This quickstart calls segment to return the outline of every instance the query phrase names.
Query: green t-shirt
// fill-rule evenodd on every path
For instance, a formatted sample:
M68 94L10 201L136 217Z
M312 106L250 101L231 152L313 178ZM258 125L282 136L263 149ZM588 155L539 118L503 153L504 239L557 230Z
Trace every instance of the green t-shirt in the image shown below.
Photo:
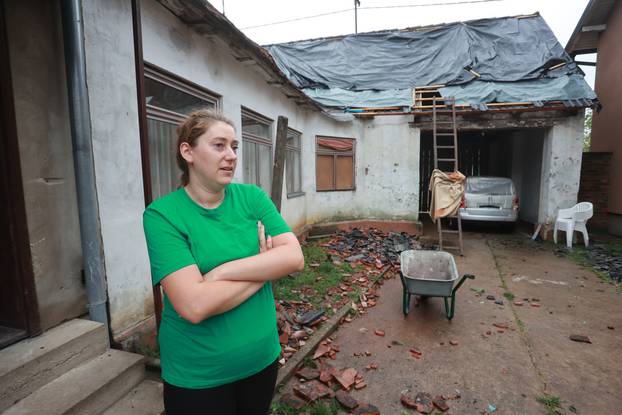
M191 264L196 264L202 274L223 263L257 254L259 250L257 221L261 219L268 235L274 236L291 231L264 191L253 185L231 184L226 187L224 201L216 209L205 209L193 201L183 187L155 201L147 207L143 215L145 232L151 265L152 283L156 284L169 274ZM193 324L178 315L166 295L159 334L160 349L163 379L172 385L188 388L208 388L239 380L259 372L273 362L280 353L274 301L271 284L266 282L257 293L232 310L209 318L198 324Z

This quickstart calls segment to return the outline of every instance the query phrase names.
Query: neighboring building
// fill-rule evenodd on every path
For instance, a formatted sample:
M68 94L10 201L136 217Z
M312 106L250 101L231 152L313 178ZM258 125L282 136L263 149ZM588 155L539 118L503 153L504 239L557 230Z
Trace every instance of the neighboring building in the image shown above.
M71 60L81 49L64 42L73 39L61 17L61 1L9 0L3 2L1 63L10 67L2 71L2 177L2 197L11 211L2 211L3 264L18 271L4 276L3 298L18 299L3 303L2 324L16 328L14 340L33 335L88 312L85 279L90 283L90 267L85 274L84 260L99 260L112 340L125 341L135 333L153 325L153 299L141 216L147 202L176 188L178 175L174 160L175 124L196 107L217 107L233 120L243 143L235 179L269 189L277 117L286 116L289 121L282 213L292 228L301 233L313 224L346 220L398 220L416 224L426 206L430 143L430 114L421 103L422 96L438 94L454 96L464 105L459 112L461 158L466 174L498 174L513 178L521 195L523 220L550 224L558 208L576 203L581 161L583 110L594 98L577 69L539 15L492 19L404 31L425 38L428 50L439 48L425 34L477 27L492 36L459 51L463 61L434 62L431 55L419 52L433 68L447 67L444 79L433 74L420 83L394 86L401 101L349 102L340 96L335 106L318 89L314 94L297 83L283 64L244 35L204 0L138 0L140 14L133 13L131 1L81 1L84 60ZM102 247L95 252L84 252L80 228L86 225L82 214L95 218L90 236ZM89 150L72 143L72 131L83 131L92 148L92 162L73 167ZM76 89L81 68L84 72L84 102L68 94L68 85ZM522 53L521 60L534 63L533 54L544 58L536 67L519 66L509 55ZM438 79L446 86L435 91L416 91L414 104L412 87L428 87ZM509 64L522 68L516 77L505 79ZM340 107L377 107L370 113L359 108L354 116ZM89 205L81 201L84 188L95 196ZM70 118L72 104L83 112L80 120ZM94 177L90 188L82 173L90 170ZM377 38L375 34L359 34L346 39ZM393 70L382 79L390 85ZM137 32L133 22L142 22ZM478 51L474 61L469 51Z
M611 159L609 163L609 188L606 197L608 201L607 211L608 221L607 227L609 232L622 237L622 120L621 116L622 112L622 2L614 0L590 0L573 33L566 47L566 51L578 61L581 55L597 53L595 87L602 109L593 113L590 152L611 153Z

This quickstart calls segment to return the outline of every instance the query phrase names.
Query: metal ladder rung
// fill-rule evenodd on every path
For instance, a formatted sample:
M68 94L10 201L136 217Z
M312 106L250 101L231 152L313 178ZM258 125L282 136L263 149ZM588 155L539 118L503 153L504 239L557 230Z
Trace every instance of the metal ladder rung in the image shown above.
M450 230L446 229L441 229L441 230L443 233L456 234L460 232L457 230Z
M437 146L437 149L449 149L449 148L453 149L456 147L454 146Z
M438 158L437 161L447 162L451 161L454 162L457 160L454 158Z
M441 133L437 132L436 135L437 136L454 136L454 133L453 132L449 133Z

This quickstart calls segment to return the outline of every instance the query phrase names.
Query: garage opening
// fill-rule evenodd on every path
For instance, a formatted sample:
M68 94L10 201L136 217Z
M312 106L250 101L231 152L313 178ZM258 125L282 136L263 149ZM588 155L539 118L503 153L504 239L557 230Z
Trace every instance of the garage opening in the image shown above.
M544 138L548 128L531 128L529 129L507 129L458 131L459 170L467 176L494 176L511 178L517 190L520 202L519 219L531 223L538 223L539 202ZM421 135L420 156L420 213L429 211L430 197L428 189L430 176L433 169L433 144L432 131L422 131ZM443 159L442 148L437 156ZM444 144L439 141L439 145Z

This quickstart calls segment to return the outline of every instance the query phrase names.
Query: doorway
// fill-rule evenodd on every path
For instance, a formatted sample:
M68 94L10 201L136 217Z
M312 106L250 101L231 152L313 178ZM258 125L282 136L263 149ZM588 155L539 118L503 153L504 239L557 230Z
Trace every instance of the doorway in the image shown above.
M32 335L40 333L40 327L29 245L20 162L14 110L4 6L0 4L0 283L2 287L0 291L0 349Z

